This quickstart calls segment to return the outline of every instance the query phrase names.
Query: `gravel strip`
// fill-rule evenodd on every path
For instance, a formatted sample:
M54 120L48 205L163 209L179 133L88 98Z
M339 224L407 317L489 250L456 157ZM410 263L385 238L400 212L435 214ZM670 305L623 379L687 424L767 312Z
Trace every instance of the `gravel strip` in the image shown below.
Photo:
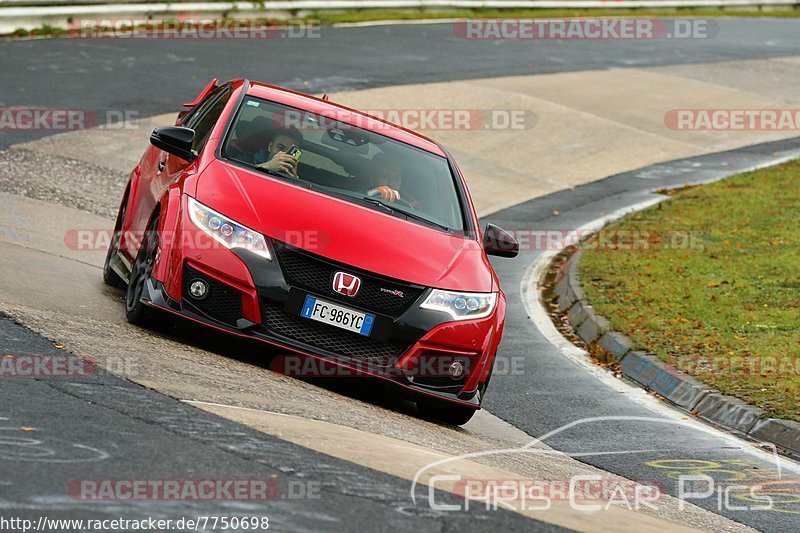
M11 148L0 152L0 191L11 193L79 209L108 218L115 218L127 177L126 173L53 154L45 154L21 148Z

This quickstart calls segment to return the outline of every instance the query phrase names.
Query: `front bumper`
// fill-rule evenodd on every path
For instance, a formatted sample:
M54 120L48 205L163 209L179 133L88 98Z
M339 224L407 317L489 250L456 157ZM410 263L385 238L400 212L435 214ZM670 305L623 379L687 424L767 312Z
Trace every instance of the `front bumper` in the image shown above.
M501 297L493 314L482 319L454 323L446 313L418 308L430 289L374 275L274 240L269 243L274 258L270 261L244 250L231 250L210 246L201 251L177 247L161 250L157 266L143 298L148 305L224 332L274 345L289 352L280 358L277 370L299 377L332 376L369 376L389 381L416 395L432 396L477 408L481 402L482 387L493 361L502 328L504 302ZM300 309L307 294L375 315L375 324L369 337L300 317ZM331 274L339 269L361 276L364 284L356 298L341 296L332 291ZM211 289L204 300L193 299L188 289L191 282L198 279L205 281ZM461 377L452 379L447 370L454 361L460 362L465 371Z

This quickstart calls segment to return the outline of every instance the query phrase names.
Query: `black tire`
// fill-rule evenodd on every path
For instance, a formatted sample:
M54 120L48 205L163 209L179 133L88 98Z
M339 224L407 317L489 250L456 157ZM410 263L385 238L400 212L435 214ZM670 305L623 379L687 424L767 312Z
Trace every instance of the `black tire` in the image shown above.
M475 408L465 406L441 400L421 398L416 402L419 411L424 418L430 419L451 425L460 426L466 424L476 412Z
M153 310L141 301L147 280L150 278L155 261L158 242L158 235L157 230L159 217L157 215L152 218L144 235L143 241L132 266L126 293L126 318L130 323L141 326L148 326L152 324Z
M125 289L126 285L124 281L111 267L111 261L117 253L118 249L122 225L125 215L127 207L127 193L124 197L119 209L113 233L109 244L109 248L106 256L103 268L103 281L108 285L116 288Z

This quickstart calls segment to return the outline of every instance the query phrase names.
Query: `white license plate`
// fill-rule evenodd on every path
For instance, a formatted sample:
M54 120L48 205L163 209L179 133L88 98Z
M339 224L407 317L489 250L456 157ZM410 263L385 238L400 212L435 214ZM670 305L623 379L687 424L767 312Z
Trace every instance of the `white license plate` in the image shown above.
M352 310L342 306L307 295L301 311L302 317L328 324L334 326L366 336L370 334L373 326L375 317L373 315Z

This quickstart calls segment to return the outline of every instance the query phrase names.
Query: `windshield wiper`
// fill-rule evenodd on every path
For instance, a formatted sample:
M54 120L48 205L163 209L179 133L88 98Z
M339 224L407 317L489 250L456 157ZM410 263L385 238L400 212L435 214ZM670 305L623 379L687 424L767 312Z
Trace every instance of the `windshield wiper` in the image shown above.
M433 221L426 218L380 200L374 197L362 196L361 200L368 202L381 207L390 212L400 214L405 216L408 218L418 221L430 226L440 229L449 233L452 233L452 229L446 226Z

